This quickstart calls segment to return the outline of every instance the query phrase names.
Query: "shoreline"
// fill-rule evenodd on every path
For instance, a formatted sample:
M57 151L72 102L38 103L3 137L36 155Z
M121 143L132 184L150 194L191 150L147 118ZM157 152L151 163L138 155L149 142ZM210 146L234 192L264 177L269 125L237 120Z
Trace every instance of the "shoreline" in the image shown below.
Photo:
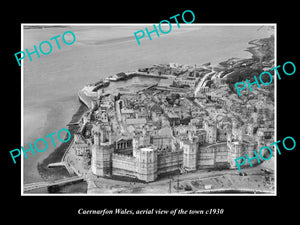
M79 126L79 125L75 124L71 124L75 122L72 121L79 121L83 114L87 111L87 107L83 104L81 104L76 113L72 116L71 120L68 124L68 129L71 133L71 137L70 141L63 143L62 143L57 147L54 150L51 154L40 163L38 163L37 169L39 173L43 180L54 180L63 178L67 177L71 177L70 176L65 168L47 168L48 164L58 162L60 162L63 158L67 149L68 149L72 142L74 137L74 133L78 130Z

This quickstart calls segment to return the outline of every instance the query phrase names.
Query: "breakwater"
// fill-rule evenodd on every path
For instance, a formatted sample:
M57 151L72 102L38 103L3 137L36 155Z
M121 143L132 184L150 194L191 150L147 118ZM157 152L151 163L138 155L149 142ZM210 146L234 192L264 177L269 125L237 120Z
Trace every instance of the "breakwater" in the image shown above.
M160 75L148 73L140 72L130 72L132 73L127 73L126 79L130 79L137 76L144 77L158 78L163 79L169 79L167 78L171 76L165 75Z
M78 93L78 95L79 101L85 105L90 109L92 106L92 99L86 95L84 91L82 90L81 89Z

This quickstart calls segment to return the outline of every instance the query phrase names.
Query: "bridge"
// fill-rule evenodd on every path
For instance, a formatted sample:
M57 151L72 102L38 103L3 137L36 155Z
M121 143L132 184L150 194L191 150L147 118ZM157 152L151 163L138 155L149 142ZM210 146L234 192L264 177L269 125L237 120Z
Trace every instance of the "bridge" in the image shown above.
M67 170L70 176L71 175L73 174L73 170L64 162L58 162L56 163L52 163L48 164L48 168L61 167L65 167Z
M82 176L77 176L73 177L57 180L49 182L39 182L35 183L25 184L23 188L24 192L36 189L44 188L56 185L60 185L74 182L82 180L84 180L84 177Z
M65 167L67 170L69 174L69 175L73 175L74 173L78 176L82 176L81 175L79 172L79 171L76 170L73 165L67 162L66 162L62 161L64 160L64 157L63 159L61 162L53 163L48 164L48 168L61 167Z

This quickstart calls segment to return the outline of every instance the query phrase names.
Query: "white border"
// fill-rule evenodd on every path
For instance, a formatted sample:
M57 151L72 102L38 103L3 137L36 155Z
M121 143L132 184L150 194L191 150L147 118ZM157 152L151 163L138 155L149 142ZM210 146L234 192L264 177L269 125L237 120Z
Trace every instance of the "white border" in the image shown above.
M21 196L117 196L115 197L122 196L191 196L189 197L198 196L256 196L277 196L277 152L275 155L275 172L274 170L275 178L274 184L275 188L274 194L223 194L182 194L177 193L165 194L81 194L64 194L30 193L24 193L23 176L23 170L24 162L23 164L24 157L22 153L21 160ZM105 23L101 24L97 23L66 23L21 23L21 51L25 50L24 49L23 41L24 33L24 26L32 26L36 25L41 26L47 25L52 26L136 26L153 25L150 23L132 23L128 24L118 23ZM277 67L277 23L225 23L208 23L200 24L202 23L182 24L181 22L180 26L274 26L274 63ZM24 129L23 117L24 109L23 111L24 103L24 79L23 75L24 71L24 64L21 60L21 143L24 147L23 129ZM274 92L275 96L275 132L275 141L277 141L277 76L273 76L275 77L275 88ZM172 25L176 25L176 23L171 23ZM165 24L161 24L164 26Z
M24 116L23 118L24 112L24 74L24 64L22 59L21 61L21 146L24 146L24 137L23 139L24 131L24 121L23 123ZM25 194L24 193L24 186L23 171L24 165L23 160L24 156L25 155L21 154L21 195L27 195ZM21 51L23 51L24 47L23 42L24 32L23 24L21 24Z

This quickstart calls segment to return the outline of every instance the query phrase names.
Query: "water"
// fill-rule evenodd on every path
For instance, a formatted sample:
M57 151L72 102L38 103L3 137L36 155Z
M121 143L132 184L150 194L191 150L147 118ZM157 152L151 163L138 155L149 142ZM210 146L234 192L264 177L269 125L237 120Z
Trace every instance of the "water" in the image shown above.
M36 54L32 54L33 62L29 61L28 56L24 60L24 140L23 146L28 149L28 142L33 143L38 138L43 138L47 135L66 127L72 116L77 110L80 104L77 97L78 90L88 83L94 82L119 72L133 71L141 67L148 67L154 64L174 62L191 65L209 62L214 64L232 57L252 57L249 53L243 50L249 47L248 42L254 39L270 36L269 30L265 29L256 30L261 26L182 26L179 30L175 25L170 33L156 37L151 40L145 38L140 40L142 45L138 45L134 37L133 33L148 26L141 25L137 26L73 26L60 28L24 29L24 50L33 51L33 45L38 46L42 42L66 31L73 31L77 38L73 45L65 45L59 37L61 49L57 49L54 40L52 53L48 55L41 55L39 59ZM24 160L24 182L27 183L43 181L37 172L37 164L49 155L55 148L49 143L47 151L41 153L37 152L35 156L28 152L28 158ZM131 82L146 83L140 78L134 78ZM39 141L38 148L44 149L43 143ZM59 139L55 137L55 143L60 144ZM124 81L124 85L128 86L128 81ZM115 84L111 83L110 89ZM151 79L150 83L156 81Z

